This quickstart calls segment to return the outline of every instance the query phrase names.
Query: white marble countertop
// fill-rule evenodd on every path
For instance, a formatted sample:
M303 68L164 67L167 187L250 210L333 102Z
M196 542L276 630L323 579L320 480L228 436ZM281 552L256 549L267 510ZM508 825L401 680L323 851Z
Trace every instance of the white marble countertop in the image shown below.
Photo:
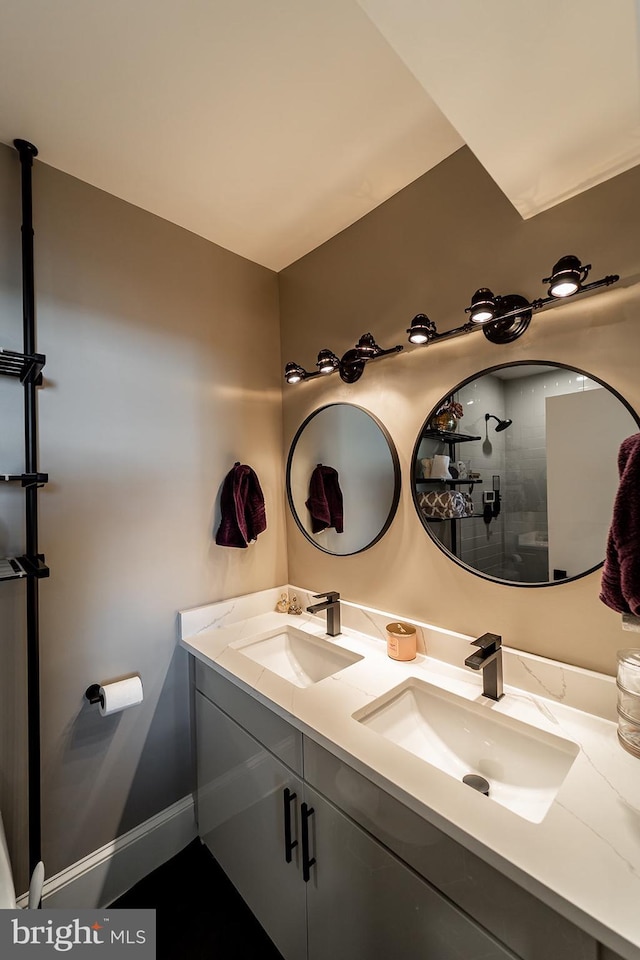
M505 697L495 704L481 696L481 676L424 653L406 664L389 659L380 635L380 623L395 618L385 613L375 618L351 604L352 620L373 625L370 632L344 627L339 638L327 638L324 618L309 615L293 616L274 612L277 590L181 613L181 645L192 655L229 678L385 790L627 960L640 960L640 761L624 751L617 742L616 723L604 718L615 710L615 685L612 679L505 649ZM409 677L416 677L470 700L497 714L504 714L579 744L580 751L545 818L536 824L487 799L353 719L353 714ZM231 644L287 623L363 656L360 661L309 687L296 687L231 648ZM449 648L465 650L469 639L428 628L427 649L449 640ZM508 683L511 676L529 678L527 688L557 690L557 700ZM593 696L594 712L584 707Z

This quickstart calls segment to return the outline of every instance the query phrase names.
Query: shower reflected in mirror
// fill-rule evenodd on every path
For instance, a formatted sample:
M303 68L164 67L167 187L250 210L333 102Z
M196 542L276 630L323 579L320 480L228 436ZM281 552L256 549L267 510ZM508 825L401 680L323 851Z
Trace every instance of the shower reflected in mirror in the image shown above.
M497 421L497 425L495 428L495 432L501 432L505 430L513 424L511 419L501 419L496 416L492 414L487 413L485 416L485 421L488 432L488 422L490 419L494 419Z
M417 514L431 538L454 562L487 579L521 586L542 586L578 578L598 568L604 561L606 542L618 480L617 457L621 440L639 431L640 421L633 410L617 392L593 375L562 365L539 361L510 363L484 370L447 391L443 399L428 414L413 451L412 488ZM453 429L438 430L433 417L445 402L463 413L453 420ZM431 467L437 460L448 459L452 466L450 478L436 476Z

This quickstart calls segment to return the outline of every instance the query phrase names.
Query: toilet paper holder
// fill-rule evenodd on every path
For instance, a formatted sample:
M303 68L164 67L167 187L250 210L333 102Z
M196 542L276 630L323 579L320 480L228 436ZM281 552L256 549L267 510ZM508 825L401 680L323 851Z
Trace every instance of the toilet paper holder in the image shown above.
M94 683L89 686L85 692L85 696L90 704L100 703L104 707L104 697L100 694L101 684Z
M85 697L90 704L98 704L100 715L109 716L142 703L144 698L142 679L138 673L133 675L109 682L91 684L85 692Z

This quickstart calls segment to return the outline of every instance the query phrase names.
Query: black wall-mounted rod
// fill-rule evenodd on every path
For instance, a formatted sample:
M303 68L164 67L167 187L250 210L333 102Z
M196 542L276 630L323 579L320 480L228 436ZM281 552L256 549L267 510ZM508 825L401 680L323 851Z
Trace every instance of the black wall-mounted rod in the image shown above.
M25 140L15 139L14 145L19 154L22 170L21 192L22 202L22 225L21 229L22 241L23 312L24 352L30 354L35 353L35 299L33 227L32 202L32 181L31 172L34 158L38 155L37 147Z
M28 576L26 586L28 749L29 868L31 873L41 858L41 767L39 633L39 581L35 576ZM32 164L38 152L36 147L27 141L18 139L13 142L21 160L22 228L23 326L24 354L34 354L36 345L35 314L34 242L32 206ZM37 404L37 388L35 380L31 378L24 385L25 425L25 472L36 474L38 469ZM26 487L25 498L26 556L35 561L38 557L38 519L37 486Z

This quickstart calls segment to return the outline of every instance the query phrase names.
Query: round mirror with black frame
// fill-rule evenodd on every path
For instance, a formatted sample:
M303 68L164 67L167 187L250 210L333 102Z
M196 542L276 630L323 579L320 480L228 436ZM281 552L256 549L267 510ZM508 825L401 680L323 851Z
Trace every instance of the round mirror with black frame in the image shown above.
M454 386L430 412L417 438L412 457L412 492L418 516L431 538L455 563L484 578L511 585L539 587L575 580L592 572L604 563L607 536L618 482L617 454L621 441L640 429L640 418L620 394L591 373L550 361L520 361L485 369Z
M400 492L400 472L398 456L392 440L386 429L375 416L359 406L345 403L333 403L314 411L301 425L294 438L288 455L286 479L288 500L294 519L305 537L319 549L336 556L348 556L368 549L384 535L396 513Z

